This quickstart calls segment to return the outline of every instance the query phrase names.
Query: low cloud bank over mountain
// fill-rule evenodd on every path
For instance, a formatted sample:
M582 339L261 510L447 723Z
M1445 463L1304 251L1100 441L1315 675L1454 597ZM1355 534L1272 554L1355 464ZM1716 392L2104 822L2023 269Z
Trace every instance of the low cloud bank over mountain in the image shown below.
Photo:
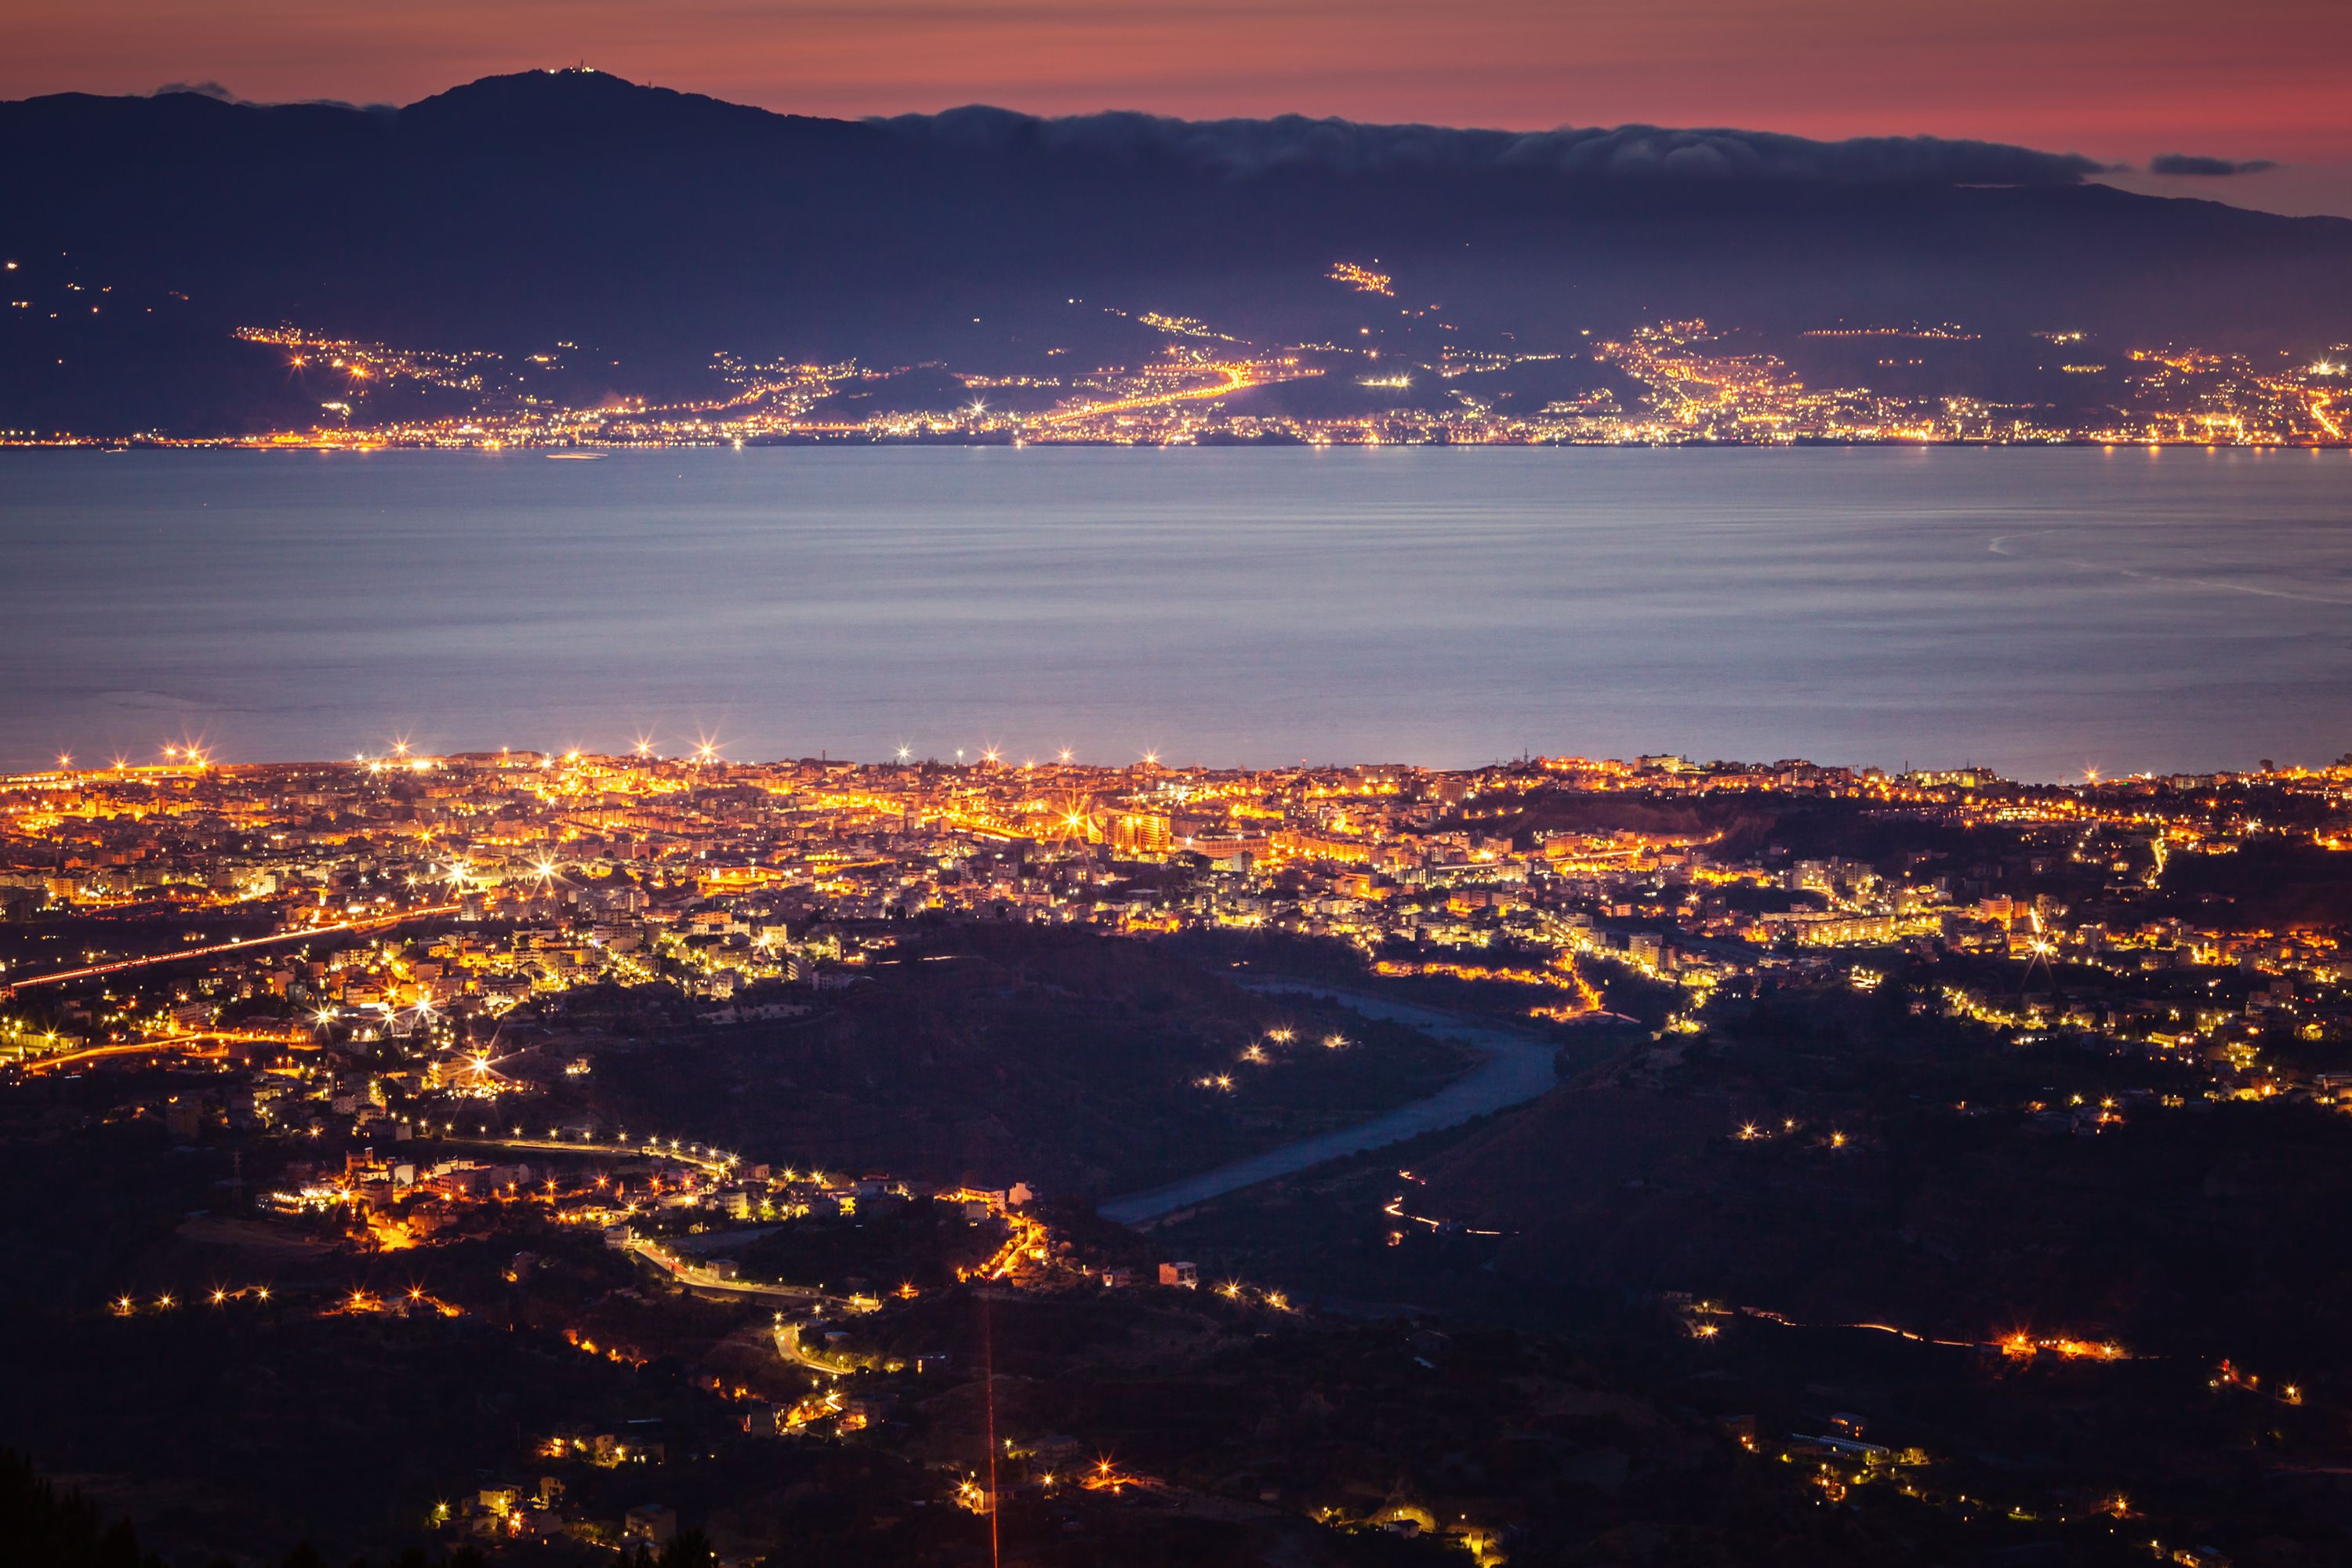
M2263 159L2235 161L2216 157L2178 153L2164 153L2150 160L2149 174L2169 176L2221 177L2265 172L2277 166L2273 161Z
M1576 180L1754 180L1887 185L2072 185L2107 169L2088 157L1990 142L1918 137L1878 137L1824 142L1778 133L1731 129L1675 129L1642 125L1524 132L1379 124L1303 117L1195 121L1120 112L1047 120L978 105L930 116L905 116L873 121L918 144L1003 156L1022 153L1159 163L1235 177L1299 170L1351 176L1430 173L1551 172Z

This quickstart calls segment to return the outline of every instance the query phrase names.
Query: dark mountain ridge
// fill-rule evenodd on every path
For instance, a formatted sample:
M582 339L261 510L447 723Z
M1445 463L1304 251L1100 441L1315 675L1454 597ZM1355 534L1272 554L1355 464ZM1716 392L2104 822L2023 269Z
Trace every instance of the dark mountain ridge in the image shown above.
M1963 322L1988 334L2075 328L2141 342L2301 349L2352 337L2352 220L2288 218L2091 184L2088 159L1981 143L1895 138L1831 143L1754 132L1625 128L1522 134L1294 120L1195 123L1120 114L1048 121L982 108L857 123L777 113L569 70L488 79L399 110L235 103L188 91L132 100L67 95L0 104L0 254L16 260L0 345L0 427L236 429L316 408L227 343L235 327L269 324L420 347L525 353L560 342L583 345L612 390L662 395L703 384L711 353L1020 371L1056 346L1089 363L1146 352L1114 310L1192 315L1263 344L1356 338L1407 308L1440 303L1464 347L1562 348L1652 319L1694 316L1769 332L1844 323ZM1397 300L1355 295L1324 277L1335 260L1373 260L1397 279Z

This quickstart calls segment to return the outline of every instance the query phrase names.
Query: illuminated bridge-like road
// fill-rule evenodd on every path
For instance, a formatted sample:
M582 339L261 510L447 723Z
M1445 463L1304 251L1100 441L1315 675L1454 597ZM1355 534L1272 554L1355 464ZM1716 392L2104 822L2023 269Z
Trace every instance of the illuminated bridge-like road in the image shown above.
M158 965L218 955L306 939L382 929L413 920L456 912L461 906L452 903L318 926L306 927L270 935L188 948L142 957L115 961L6 982L0 991L11 995L34 987L93 978Z

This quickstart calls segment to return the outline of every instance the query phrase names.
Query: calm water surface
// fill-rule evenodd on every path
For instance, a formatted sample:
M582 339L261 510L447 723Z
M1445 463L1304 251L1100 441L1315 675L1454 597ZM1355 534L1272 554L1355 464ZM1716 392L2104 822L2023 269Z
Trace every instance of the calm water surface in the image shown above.
M1071 745L1084 760L1403 760L1458 765L1530 750L1930 765L1978 761L2029 776L2326 760L2352 748L2352 467L2347 454L1953 450L1171 451L878 448L618 455L593 463L519 455L0 454L0 766L153 754L163 742L201 735L226 759L343 756L404 734L420 750L720 742L733 756L938 754L1000 743L1013 759Z

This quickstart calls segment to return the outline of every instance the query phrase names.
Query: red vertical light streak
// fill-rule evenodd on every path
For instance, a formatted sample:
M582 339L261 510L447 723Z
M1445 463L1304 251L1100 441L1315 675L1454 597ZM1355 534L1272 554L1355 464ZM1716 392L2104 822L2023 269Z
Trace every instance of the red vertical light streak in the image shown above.
M1001 1506L997 1476L997 1445L995 1436L992 1379L992 1324L988 1298L984 1287L980 1294L983 1340L983 1375L985 1438L988 1451L988 1490L987 1499L992 1568L1001 1568L998 1514Z

